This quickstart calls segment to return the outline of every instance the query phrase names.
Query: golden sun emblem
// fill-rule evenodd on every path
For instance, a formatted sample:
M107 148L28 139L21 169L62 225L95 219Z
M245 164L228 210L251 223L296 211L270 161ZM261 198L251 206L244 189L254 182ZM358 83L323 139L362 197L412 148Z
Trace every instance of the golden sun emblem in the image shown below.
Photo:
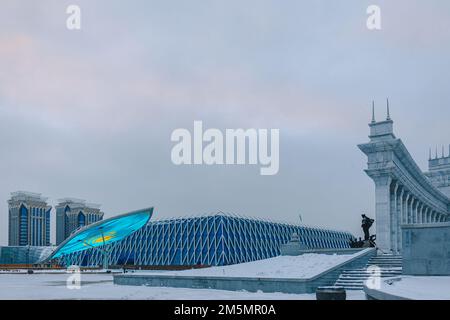
M96 238L91 238L90 241L87 241L92 245L97 244L105 242L105 243L112 239L114 239L116 235L116 231L111 231L107 233L106 232L103 236L101 235L94 237ZM85 245L87 245L86 243Z

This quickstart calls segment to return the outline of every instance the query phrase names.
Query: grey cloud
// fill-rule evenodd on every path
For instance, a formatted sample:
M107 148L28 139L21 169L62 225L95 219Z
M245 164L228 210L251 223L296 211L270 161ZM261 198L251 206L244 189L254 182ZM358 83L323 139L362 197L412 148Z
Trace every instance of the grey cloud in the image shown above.
M0 15L0 141L2 147L0 197L0 243L6 244L8 192L20 189L41 192L55 200L68 195L102 203L106 216L155 204L157 216L172 216L220 210L284 220L296 220L301 213L305 222L343 229L359 234L359 215L362 210L373 216L373 185L363 172L366 160L355 145L367 140L371 99L377 100L377 117L383 117L386 96L390 96L396 132L405 142L416 160L425 170L428 147L435 144L449 144L450 131L447 121L450 115L447 74L450 70L448 55L450 35L447 26L450 14L445 1L381 1L384 23L382 32L374 33L365 30L365 10L371 1L286 1L210 1L206 2L156 1L77 1L83 10L83 30L74 34L65 29L65 6L71 1L2 1ZM273 177L260 177L257 167L176 167L170 161L170 132L179 126L191 129L194 120L203 120L205 126L218 128L257 127L280 128L281 136L280 173Z

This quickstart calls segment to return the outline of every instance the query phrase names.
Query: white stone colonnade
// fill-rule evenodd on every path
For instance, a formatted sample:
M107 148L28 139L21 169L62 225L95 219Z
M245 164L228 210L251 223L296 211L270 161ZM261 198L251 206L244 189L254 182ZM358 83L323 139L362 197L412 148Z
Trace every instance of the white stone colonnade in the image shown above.
M424 224L444 222L449 220L450 212L450 199L436 187L430 181L420 169L411 156L401 139L396 138L393 131L393 122L390 116L388 107L386 120L377 122L373 111L372 121L369 125L370 129L369 142L358 146L368 159L366 172L368 176L372 178L375 184L375 203L376 243L381 252L388 253L400 253L402 248L402 237L401 226L407 224Z

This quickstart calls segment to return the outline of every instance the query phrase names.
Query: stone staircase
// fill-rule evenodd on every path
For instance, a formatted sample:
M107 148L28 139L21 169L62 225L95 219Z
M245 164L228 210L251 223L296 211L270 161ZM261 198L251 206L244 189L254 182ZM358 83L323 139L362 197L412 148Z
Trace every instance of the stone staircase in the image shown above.
M383 255L378 255L371 258L368 262L365 268L354 269L344 270L336 282L335 286L343 287L347 290L362 290L364 283L370 276L374 274L374 271L371 271L370 266L379 266L379 273L382 278L393 277L397 276L402 274L402 257L399 255L389 255L385 254Z

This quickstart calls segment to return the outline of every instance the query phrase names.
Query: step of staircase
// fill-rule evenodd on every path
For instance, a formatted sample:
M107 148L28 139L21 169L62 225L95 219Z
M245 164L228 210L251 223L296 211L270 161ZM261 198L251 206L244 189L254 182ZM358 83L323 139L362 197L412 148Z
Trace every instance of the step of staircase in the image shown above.
M341 275L350 277L353 276L369 276L375 274L371 272L359 272L343 271ZM391 271L389 272L377 272L377 274L384 275L395 275L402 274L402 271Z
M395 259L379 258L372 258L374 259L370 259L370 261L375 262L394 262L401 263L402 261L402 259Z
M343 271L336 282L335 281L335 286L343 287L347 290L362 290L365 282L372 274L373 276L373 271L367 269L370 267L377 266L380 268L376 271L379 272L379 276L382 278L394 277L402 274L402 257L394 255L382 255L373 257L367 263L365 268L356 268Z
M345 270L344 269L343 274L374 274L368 269L365 269L361 270ZM383 274L384 273L401 273L403 269L399 268L386 269L378 268L379 272Z
M368 274L342 274L340 278L351 279L363 279L368 278L372 275ZM380 274L380 277L390 277L397 276L403 274L400 272L398 273L384 273Z

